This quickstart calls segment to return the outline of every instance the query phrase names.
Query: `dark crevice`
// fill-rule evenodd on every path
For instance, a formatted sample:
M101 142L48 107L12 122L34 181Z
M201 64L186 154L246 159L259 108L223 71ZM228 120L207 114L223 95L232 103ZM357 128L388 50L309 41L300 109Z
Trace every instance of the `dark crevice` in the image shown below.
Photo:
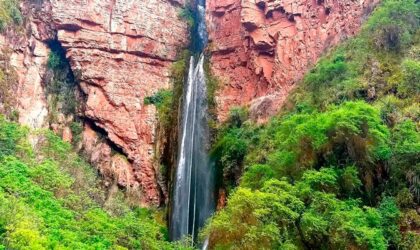
M80 108L79 103L79 98L84 99L84 97L79 90L78 79L77 80L78 73L72 71L70 63L66 56L66 51L58 40L48 40L46 43L50 49L47 65L48 70L45 77L44 82L46 95L49 100L49 111L50 115L54 116L54 114L62 113L66 115L77 114ZM48 98L49 95L52 98Z
M89 125L97 134L101 140L103 142L107 144L111 148L112 152L126 156L126 154L122 148L111 140L109 139L108 132L103 128L97 125L95 121L89 118L85 117L83 119L85 123Z
M266 3L261 1L262 2L258 2L257 5L257 7L262 10L265 10L266 6Z
M325 13L326 15L330 15L331 11L331 7L327 7L326 9L325 7Z

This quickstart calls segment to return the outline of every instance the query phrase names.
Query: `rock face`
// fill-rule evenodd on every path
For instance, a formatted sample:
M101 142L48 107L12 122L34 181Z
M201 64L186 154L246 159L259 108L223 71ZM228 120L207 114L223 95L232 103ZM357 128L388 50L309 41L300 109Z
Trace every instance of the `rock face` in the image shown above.
M16 72L16 83L12 83L14 89L13 96L15 99L14 107L18 114L20 123L33 128L39 128L44 127L48 113L48 108L47 101L44 90L43 81L46 70L45 66L48 59L49 49L46 44L42 42L41 36L42 32L38 29L39 26L32 22L28 22L24 28L25 32L21 30L17 31L13 29L8 29L0 35L0 45L2 57L1 61L2 66L9 65ZM30 10L23 7L21 11L30 16ZM31 16L29 20L33 20Z
M159 167L154 161L155 128L157 124L156 110L153 105L144 105L144 98L152 95L161 89L170 87L169 73L172 62L176 60L177 52L188 44L188 28L186 23L178 18L181 8L186 4L183 0L46 0L40 1L28 0L22 2L21 9L27 19L26 32L31 35L13 34L0 35L0 46L11 48L10 62L14 67L18 75L17 104L20 115L20 122L35 128L48 127L63 134L65 140L70 141L74 138L68 126L63 128L58 124L48 124L48 105L45 79L50 73L47 68L49 52L48 44L57 40L65 50L73 72L80 82L82 109L80 115L85 122L82 142L84 150L106 179L114 178L119 185L131 190L140 190L139 202L146 206L160 204L168 195L166 189L158 186Z
M90 159L105 177L130 190L141 190L140 202L144 205L158 205L168 196L167 190L159 185L159 166L154 163L157 119L155 106L144 104L144 98L152 95L161 89L170 87L170 67L177 55L177 51L188 44L188 26L177 16L187 0L28 0L23 2L22 10L27 18L25 36L13 33L0 35L0 46L10 48L10 63L18 74L17 99L20 122L35 128L49 126L54 129L55 124L48 124L48 103L45 91L44 79L48 73L47 66L50 41L56 40L64 47L74 74L78 78L83 98L83 107L80 116L85 120L82 144ZM207 0L207 21L210 38L209 48L213 72L223 83L217 95L219 120L224 120L230 107L237 105L250 105L251 112L256 120L260 120L276 112L293 86L314 63L325 50L357 32L363 18L379 0L344 1L336 0ZM62 131L64 140L71 141L74 137L68 127L55 129ZM63 117L67 124L73 118Z
M379 0L362 0L358 1L342 0L228 0L224 1L207 0L207 21L210 39L211 64L213 72L220 80L222 85L217 95L218 109L218 116L220 120L226 119L228 111L232 106L241 105L250 105L252 114L256 120L261 120L277 111L295 84L326 50L346 38L353 35L358 31L365 16L370 13Z
M184 1L163 0L51 0L51 8L52 20L57 31L57 39L66 50L73 70L80 80L80 85L86 97L84 116L106 132L107 138L127 156L129 163L116 159L110 159L110 171L118 175L120 185L131 186L139 185L143 193L141 200L143 204L159 204L163 195L157 183L157 170L153 162L154 158L153 145L155 141L156 111L154 105L144 106L144 98L154 94L160 89L170 87L169 76L170 65L176 58L178 49L186 45L188 37L187 25L177 17ZM103 154L110 153L106 146L101 145L98 150ZM127 178L122 178L121 172Z

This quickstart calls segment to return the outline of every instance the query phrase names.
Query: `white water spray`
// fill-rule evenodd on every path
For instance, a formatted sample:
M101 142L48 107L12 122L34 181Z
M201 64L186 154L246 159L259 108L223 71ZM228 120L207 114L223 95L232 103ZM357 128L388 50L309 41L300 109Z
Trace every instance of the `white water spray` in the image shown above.
M209 163L208 156L209 135L208 120L207 97L206 80L204 68L204 56L200 55L197 64L194 57L191 56L187 83L186 81L182 113L182 124L180 134L180 147L173 193L173 200L171 217L170 230L172 240L178 240L190 234L195 242L199 230L204 224L214 210L214 171ZM198 19L197 29L199 48L202 49L207 45L207 33L205 23L205 14L204 3L199 2L197 7Z

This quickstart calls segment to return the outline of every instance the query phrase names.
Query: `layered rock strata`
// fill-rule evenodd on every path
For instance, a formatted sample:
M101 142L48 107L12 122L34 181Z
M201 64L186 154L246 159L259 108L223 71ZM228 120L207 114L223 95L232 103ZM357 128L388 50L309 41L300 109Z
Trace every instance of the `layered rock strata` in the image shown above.
M184 1L166 0L103 0L99 1L73 0L51 0L52 19L57 31L57 38L66 50L74 72L78 73L81 87L87 98L84 116L106 132L107 138L127 156L129 163L119 164L119 160L111 159L111 168L119 177L119 184L125 186L139 186L143 194L140 201L144 204L158 204L166 194L161 192L157 182L158 168L155 168L153 146L155 142L156 110L153 105L144 106L144 98L152 95L160 89L170 88L169 76L171 63L176 59L178 49L186 45L188 37L187 26L178 16Z
M30 20L17 29L10 27L0 34L1 62L2 67L8 68L16 73L16 79L12 79L9 87L13 89L12 94L14 110L20 123L32 128L40 128L46 125L46 121L48 114L48 106L43 84L45 75L47 70L45 66L47 62L50 49L43 41L45 34L45 26L36 24L31 14L32 9L25 5L22 5L22 11Z
M220 120L226 119L229 109L234 106L241 105L250 105L251 113L256 120L263 120L277 111L295 84L326 50L358 32L364 19L372 10L379 0L364 0L358 1L346 0L228 0L224 1L207 0L207 19L210 41L211 62L213 73L220 79L221 85L217 95L218 109L218 116Z
M43 78L48 71L47 66L49 50L47 45L52 41L58 41L66 51L66 56L78 81L85 100L80 116L89 123L84 126L86 139L82 140L91 161L97 165L102 174L114 176L120 186L127 187L131 190L141 190L140 204L146 205L159 205L167 195L166 189L161 189L158 184L158 167L154 160L155 128L157 124L156 110L154 105L144 105L144 98L152 95L161 89L170 88L169 74L172 62L176 60L177 52L188 44L188 28L186 23L178 17L185 2L181 0L50 0L36 1L23 1L22 7L27 23L26 31L30 36L19 42L13 41L16 37L8 35L0 38L1 45L12 47L11 61L15 67L19 76L18 93L19 110L21 122L36 127L51 126L47 121L48 107ZM98 142L92 131L96 128L101 130L101 135L107 140ZM62 128L66 140L72 140L72 135L68 128ZM128 161L113 156L113 148L124 155Z

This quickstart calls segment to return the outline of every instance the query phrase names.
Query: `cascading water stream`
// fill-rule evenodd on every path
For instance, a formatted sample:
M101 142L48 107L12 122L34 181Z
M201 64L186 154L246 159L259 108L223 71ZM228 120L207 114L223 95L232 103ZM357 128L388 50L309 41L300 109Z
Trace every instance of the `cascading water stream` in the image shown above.
M191 56L187 84L186 82L182 112L182 125L180 128L180 147L173 193L173 198L170 228L170 233L172 240L178 240L185 236L190 235L195 240L199 230L204 224L214 210L214 175L213 170L209 163L208 154L209 137L206 81L204 67L204 55L200 55L198 60ZM197 1L197 12L198 14L197 21L198 46L200 53L207 44L207 34L205 22L205 5L204 0Z

